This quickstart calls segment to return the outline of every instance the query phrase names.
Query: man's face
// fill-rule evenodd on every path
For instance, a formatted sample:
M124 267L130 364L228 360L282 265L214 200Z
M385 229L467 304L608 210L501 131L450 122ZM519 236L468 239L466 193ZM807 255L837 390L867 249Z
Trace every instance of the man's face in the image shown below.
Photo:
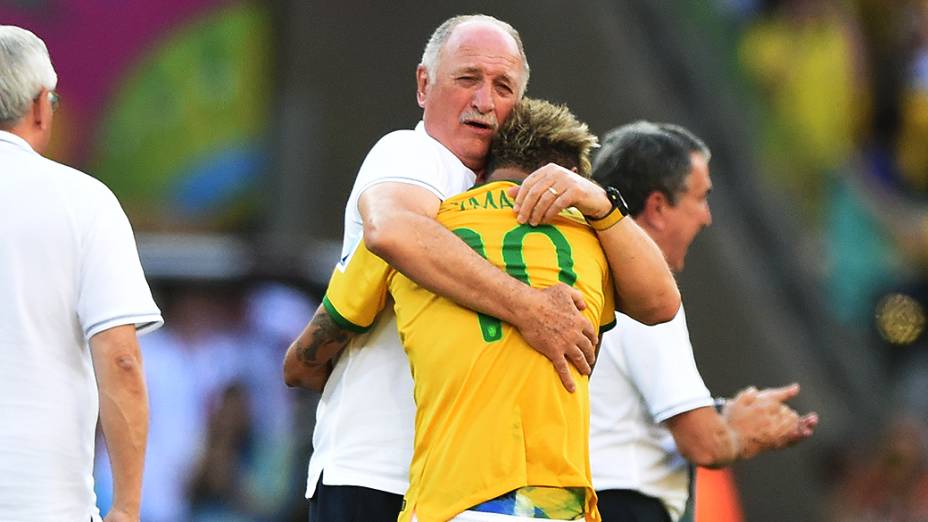
M668 207L665 217L664 239L659 243L663 250L669 266L675 272L682 271L687 250L698 233L704 228L710 225L712 221L708 200L708 195L712 188L707 159L700 153L693 152L691 156L691 170L684 183L685 190L677 196L676 204Z
M501 29L485 22L469 22L456 27L439 54L432 82L428 77L427 72L421 65L417 71L418 103L424 110L423 119L427 132L450 150L469 168L478 172L483 168L492 137L498 127L508 116L519 98L519 89L524 75L522 60L515 40Z

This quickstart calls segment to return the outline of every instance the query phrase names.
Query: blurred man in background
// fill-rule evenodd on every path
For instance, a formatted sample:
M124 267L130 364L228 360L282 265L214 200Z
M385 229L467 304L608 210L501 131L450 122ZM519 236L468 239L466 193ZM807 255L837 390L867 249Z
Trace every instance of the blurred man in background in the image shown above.
M818 419L814 413L801 417L783 403L799 393L798 385L759 391L750 387L728 402L716 404L697 370L682 306L672 322L648 327L619 312L615 329L604 336L598 363L591 380L591 464L604 520L612 522L667 522L681 518L689 495L691 475L689 464L718 468L765 451L788 446L811 436ZM710 151L702 141L682 127L641 121L620 127L608 133L594 164L594 179L604 186L615 186L623 194L633 217L660 247L673 271L680 272L691 240L712 221L708 198L712 186L709 171Z
M142 468L148 428L148 403L136 333L160 327L162 319L143 274L130 225L115 196L96 179L40 156L48 145L58 101L57 78L44 43L31 32L12 26L0 26L0 235L0 419L0 519L35 521L100 520L93 490L92 468L95 430L98 413L111 456L114 479L114 501L106 522L139 521Z
M597 336L590 322L580 314L582 296L563 283L539 291L495 268L434 219L443 200L469 188L483 173L491 138L525 92L530 71L518 34L509 24L485 15L453 17L437 28L427 44L416 72L418 104L423 108L423 121L413 130L396 131L383 137L370 151L360 170L346 208L342 263L347 262L362 236L369 249L426 289L515 326L531 346L549 358L567 388L574 387L570 364L588 373ZM380 314L368 333L356 339L333 366L325 348L344 340L337 315L325 301L314 322L288 353L287 382L292 385L325 386L318 408L307 487L312 519L369 522L395 520L408 484L409 463L412 453L414 411L412 382L392 311ZM679 291L656 246L630 221L615 229L623 231L617 243L622 254L609 258L613 269L632 275L619 281L618 297L629 314L648 323L670 320L679 305ZM537 223L552 219L577 196L581 186L568 170L553 167L523 183L518 199L521 222ZM611 205L605 192L599 188L595 197L600 209Z

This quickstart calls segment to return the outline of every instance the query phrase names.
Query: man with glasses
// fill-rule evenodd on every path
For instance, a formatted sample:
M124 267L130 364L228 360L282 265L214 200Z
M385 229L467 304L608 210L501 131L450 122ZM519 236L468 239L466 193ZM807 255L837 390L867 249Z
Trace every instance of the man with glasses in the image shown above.
M14 26L0 26L0 238L0 393L0 519L44 522L101 520L93 489L94 438L98 412L109 450L114 476L114 505L104 520L112 522L139 521L142 468L148 428L147 396L136 333L153 330L163 322L143 274L129 222L113 194L92 177L40 156L48 146L59 97L54 90L58 81L45 44L31 32Z

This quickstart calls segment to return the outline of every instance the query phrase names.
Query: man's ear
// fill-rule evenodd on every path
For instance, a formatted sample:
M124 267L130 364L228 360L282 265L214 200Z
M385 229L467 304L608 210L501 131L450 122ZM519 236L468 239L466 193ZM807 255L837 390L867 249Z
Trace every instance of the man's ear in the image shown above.
M49 98L49 89L43 88L38 95L32 102L32 113L31 115L34 126L44 131L50 127L52 122L52 116L53 112Z
M424 108L427 93L430 86L428 78L428 72L424 65L419 65L416 70L417 98L417 102L420 108Z
M662 230L666 224L665 215L666 211L669 207L669 202L665 195L659 191L652 191L645 200L643 208L639 215L636 217L636 221L643 221L648 224L651 228L658 230Z

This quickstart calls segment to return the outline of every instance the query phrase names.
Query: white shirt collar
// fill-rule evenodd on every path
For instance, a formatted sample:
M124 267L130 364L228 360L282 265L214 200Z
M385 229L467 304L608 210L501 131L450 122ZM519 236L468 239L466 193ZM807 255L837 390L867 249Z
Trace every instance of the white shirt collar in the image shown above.
M0 130L0 142L4 142L9 143L15 146L34 153L36 152L34 150L28 142L21 137L15 134L11 133L7 131Z
M415 131L421 133L428 138L445 154L453 158L466 172L475 177L476 177L476 173L468 167L449 149L443 144L433 137L429 135L424 126L424 121L420 120L415 127Z

